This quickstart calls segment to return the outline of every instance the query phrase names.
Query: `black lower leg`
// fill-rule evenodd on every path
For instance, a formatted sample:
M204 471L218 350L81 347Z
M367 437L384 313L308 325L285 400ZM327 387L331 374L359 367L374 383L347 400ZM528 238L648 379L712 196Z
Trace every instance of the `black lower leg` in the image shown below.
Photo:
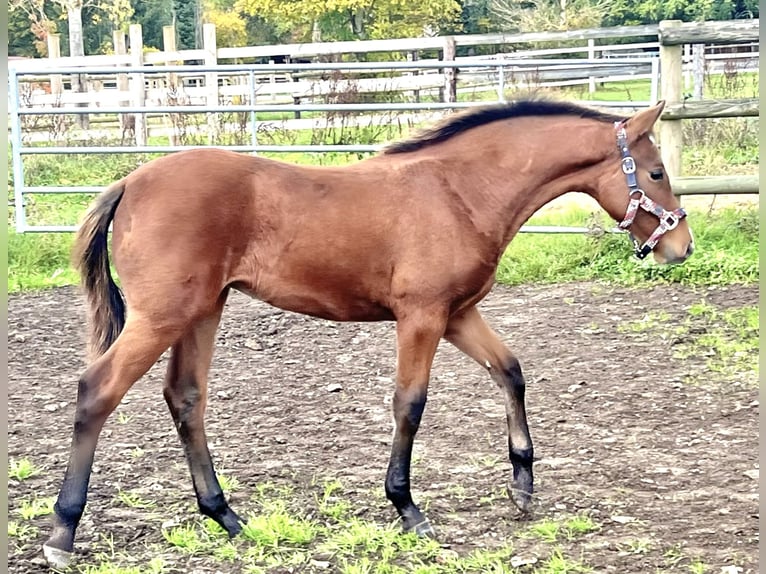
M411 496L410 479L410 472L412 449L415 435L419 427L426 401L426 396L420 396L412 400L403 400L395 394L394 399L394 416L396 426L389 465L385 485L386 496L396 508L403 521L403 527L405 531L413 531L420 535L433 535L433 531L425 517L415 504Z
M504 388L506 395L509 458L513 469L513 476L510 489L510 494L513 501L522 511L528 512L533 491L533 447L527 423L525 407L525 382L519 362L514 359L508 365L504 371Z
M228 505L216 475L208 447L203 422L203 415L199 410L201 405L199 392L195 384L188 384L183 399L176 401L171 393L167 392L165 397L177 429L180 440L184 449L192 480L199 509L202 514L213 519L233 537L241 531L241 521Z

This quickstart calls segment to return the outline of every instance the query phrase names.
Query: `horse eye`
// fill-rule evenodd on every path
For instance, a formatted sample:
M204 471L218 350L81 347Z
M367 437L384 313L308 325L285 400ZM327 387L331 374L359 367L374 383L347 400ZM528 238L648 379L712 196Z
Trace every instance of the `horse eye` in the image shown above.
M661 170L658 170L650 172L650 175L651 179L657 181L662 179L663 177L663 171Z

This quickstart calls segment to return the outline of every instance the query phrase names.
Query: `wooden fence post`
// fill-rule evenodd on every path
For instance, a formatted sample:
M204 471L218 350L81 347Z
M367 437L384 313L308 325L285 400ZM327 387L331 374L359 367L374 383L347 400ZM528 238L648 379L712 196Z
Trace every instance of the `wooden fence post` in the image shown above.
M701 100L703 97L705 73L705 48L704 44L692 44L693 80L693 95L696 100Z
M457 78L457 69L453 67L444 68L444 93L443 98L444 102L457 102L456 88ZM456 42L453 36L444 37L443 61L448 62L454 62L456 55Z
M121 133L121 142L124 142L125 136L127 132L132 132L133 137L135 137L135 114L125 113L120 113L118 116ZM129 92L130 88L128 74L117 74L117 90L120 97L118 104L119 108L125 106L126 101L130 102L130 98L123 99L124 95ZM121 30L113 30L113 47L116 55L128 55L125 33Z
M681 20L666 20L660 22L659 27L661 79L660 86L661 97L669 105L683 102L682 89L682 45L666 45L663 41L664 31L680 26ZM662 120L659 127L662 160L670 178L681 177L681 155L683 143L683 134L681 120Z
M132 24L129 29L130 41L131 67L139 67L143 66L143 51L142 28L141 24ZM132 95L131 101L132 107L144 107L146 94L144 77L143 73L131 74L130 82ZM137 146L146 146L147 142L147 134L146 117L144 113L134 113L135 121L135 141Z
M47 42L48 58L53 60L60 58L60 34L49 34L47 37ZM57 99L61 97L63 90L62 76L59 74L55 74L50 77L51 94L55 96ZM53 66L57 65L54 61Z
M174 105L180 103L180 92L178 84L178 76L174 73L169 73L166 78L168 94L167 105ZM176 30L173 24L168 26L163 26L163 51L167 54L177 51L176 40ZM180 144L178 135L172 121L171 122L171 128L169 138L169 144L174 146ZM168 59L165 65L176 65L179 61Z
M208 23L203 24L203 47L205 54L204 66L215 66L217 63L217 51L216 28L214 24ZM205 74L206 98L207 107L219 105L218 76L214 73L209 72ZM219 130L219 117L217 113L210 113L208 116L208 124L209 128L208 139L210 144L214 144L218 138Z
M588 59L596 59L595 40L591 38L587 42L588 49L587 54ZM589 93L595 93L596 89L596 82L594 76L589 76Z
M163 26L163 51L166 53L173 53L177 51L176 42L176 32L174 24L169 26ZM176 73L169 73L167 77L168 90L178 86L178 78ZM177 65L178 61L169 57L165 63L169 66Z

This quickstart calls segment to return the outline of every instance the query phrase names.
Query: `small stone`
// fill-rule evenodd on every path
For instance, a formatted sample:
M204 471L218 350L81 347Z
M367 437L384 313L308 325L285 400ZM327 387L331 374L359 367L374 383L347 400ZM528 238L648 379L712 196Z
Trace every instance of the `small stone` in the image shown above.
M532 556L517 555L512 557L510 563L512 568L517 568L521 566L531 565L536 563L538 561L536 557Z
M743 474L749 478L753 479L754 480L759 480L759 469L751 469L753 470L744 471Z
M623 524L634 522L637 518L629 516L616 515L611 517L611 520L618 523Z
M259 351L263 350L263 346L258 339L250 338L252 339L247 339L244 343L244 347L255 351Z
M326 390L331 393L335 392L339 392L344 389L343 388L341 384L336 383L332 383L328 385L327 384Z

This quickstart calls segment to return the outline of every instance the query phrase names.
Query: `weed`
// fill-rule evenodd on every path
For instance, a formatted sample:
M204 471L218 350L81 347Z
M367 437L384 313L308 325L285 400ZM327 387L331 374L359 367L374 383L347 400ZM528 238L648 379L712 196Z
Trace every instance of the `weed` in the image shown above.
M276 549L284 545L295 546L300 546L308 544L317 536L318 526L308 520L294 517L287 513L283 505L275 504L275 508L269 514L256 516L251 514L242 530L242 536L262 546Z
M351 512L352 508L351 504L345 500L341 500L334 496L336 492L342 491L342 484L337 480L326 481L323 486L323 491L321 497L315 495L315 499L320 513L324 516L337 522L344 520L347 515Z
M37 528L29 524L16 522L18 521L9 520L7 526L8 538L16 538L22 541L32 538L37 535Z
M99 563L97 566L87 565L78 566L78 572L81 574L144 574L140 567L125 567L119 566L108 561Z
M594 521L591 517L586 514L579 514L565 520L563 524L563 530L568 540L571 540L579 536L596 531L600 529L600 525Z
M704 574L710 570L707 565L699 559L694 559L689 565L689 571L693 574Z
M23 519L28 520L41 516L45 516L53 513L53 509L56 499L55 497L37 498L36 497L30 500L23 500L20 507L17 511Z
M232 492L236 490L241 486L238 480L235 476L230 475L219 472L217 476L219 483L223 491L228 492Z
M651 548L651 540L644 538L637 538L629 541L618 546L621 551L630 554L645 554L649 552Z
M125 505L131 508L144 509L156 508L156 503L144 499L137 493L133 491L128 491L120 490L118 493L117 498Z
M592 572L592 568L589 567L580 562L566 558L560 549L556 548L546 560L542 564L542 565L534 570L534 574L575 574Z
M232 562L240 559L238 548L231 542L227 542L222 545L215 548L213 552L213 556L218 560L223 561L228 561Z
M557 540L561 527L560 522L547 518L530 525L527 530L528 530L529 534L546 542L554 542Z
M130 422L132 420L133 416L123 412L119 412L117 416L117 420L119 424L126 424Z
M188 554L197 554L203 549L204 544L194 526L189 524L163 530L163 536L168 543Z
M618 332L623 332L642 333L657 328L658 324L665 323L670 320L670 316L666 311L660 311L647 313L640 319L636 321L620 323L617 327Z
M9 461L8 478L18 481L22 481L27 479L40 473L42 470L37 467L28 458L23 458L21 459L12 459Z

